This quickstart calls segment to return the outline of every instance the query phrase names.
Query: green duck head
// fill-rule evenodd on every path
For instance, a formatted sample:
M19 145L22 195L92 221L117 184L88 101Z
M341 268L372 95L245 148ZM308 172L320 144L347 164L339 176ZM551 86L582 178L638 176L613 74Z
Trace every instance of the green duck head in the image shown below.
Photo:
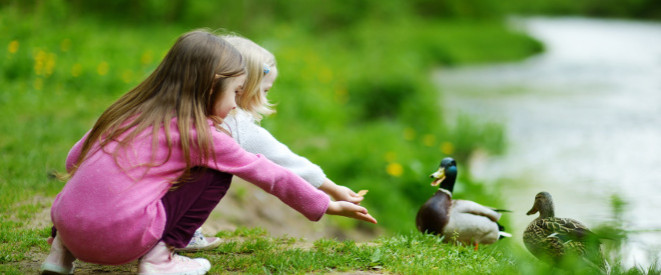
M527 215L531 215L539 212L540 214L539 218L554 217L554 207L551 195L547 192L539 192L535 197L534 205L527 213Z
M433 180L431 184L432 186L436 186L440 185L440 187L450 192L452 192L458 173L456 161L452 158L448 157L442 160L437 171L430 175Z

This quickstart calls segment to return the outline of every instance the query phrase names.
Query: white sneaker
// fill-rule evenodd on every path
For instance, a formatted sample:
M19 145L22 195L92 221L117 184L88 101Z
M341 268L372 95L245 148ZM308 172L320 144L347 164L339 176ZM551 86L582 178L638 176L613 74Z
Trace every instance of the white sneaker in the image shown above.
M222 242L220 238L216 237L205 237L202 232L201 228L198 228L195 232L191 240L187 246L183 248L177 248L176 251L183 251L190 252L195 251L210 250L215 248L219 246Z
M46 259L40 268L41 274L73 274L74 268L75 268L74 263L76 259L68 250L63 244L58 236L57 236L50 241L51 245L51 249Z
M161 241L151 250L141 258L138 267L139 274L164 275L199 275L206 274L212 266L208 260L201 258L197 258L193 259L183 256L174 253L174 250L167 247L164 242Z

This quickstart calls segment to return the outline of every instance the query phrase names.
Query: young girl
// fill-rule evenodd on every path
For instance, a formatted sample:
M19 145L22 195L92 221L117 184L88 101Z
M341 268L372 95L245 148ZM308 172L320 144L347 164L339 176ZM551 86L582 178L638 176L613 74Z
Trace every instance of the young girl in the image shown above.
M248 39L232 35L227 35L222 37L240 51L245 59L248 73L247 79L242 91L238 94L237 104L239 108L230 114L222 126L233 134L233 138L246 150L253 153L260 153L280 165L288 168L302 177L312 185L322 190L337 200L358 203L364 199L349 188L335 184L332 180L328 179L320 167L293 152L285 145L276 140L268 131L257 124L263 116L275 113L266 97L267 93L272 87L278 75L275 58L272 53Z
M235 141L244 149L249 152L263 155L272 161L288 169L302 177L311 185L325 192L337 201L346 201L354 203L358 203L364 199L347 187L338 185L328 178L320 167L291 151L288 147L277 140L265 129L258 124L262 117L274 113L272 106L268 101L266 95L273 85L278 75L275 57L272 53L247 38L234 35L226 35L221 37L234 46L242 55L246 63L247 79L242 90L237 95L237 104L239 108L230 113L221 126L230 132ZM184 249L189 251L211 249L220 244L220 239L215 237L204 237L198 228L188 246Z
M44 274L69 274L73 272L73 262L76 258L87 262L116 265L123 264L139 259L139 273L144 274L204 274L211 268L207 259L190 259L173 253L174 248L182 248L189 242L193 233L205 220L227 190L226 185L234 174L256 185L274 195L312 221L318 221L326 212L376 223L364 208L348 202L332 202L327 195L306 183L302 178L261 156L246 152L221 128L216 127L229 112L236 107L235 94L240 91L246 78L243 58L233 47L216 35L203 31L193 31L180 36L157 69L145 80L114 103L102 114L93 127L69 152L66 164L70 179L52 204L51 215L54 226L51 251L41 268ZM213 172L191 171L195 168ZM203 175L193 180L191 175Z

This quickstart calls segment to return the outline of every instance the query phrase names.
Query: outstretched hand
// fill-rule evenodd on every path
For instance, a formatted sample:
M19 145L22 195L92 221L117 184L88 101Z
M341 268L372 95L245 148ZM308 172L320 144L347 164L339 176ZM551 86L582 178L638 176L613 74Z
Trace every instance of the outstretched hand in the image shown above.
M349 188L344 186L340 186L338 185L335 191L331 195L335 201L345 201L356 204L360 204L360 203L364 198L364 197L356 193Z
M368 213L367 209L361 206L345 201L331 201L326 212L326 214L343 216L360 220L376 224L377 220Z
M338 185L327 178L325 181L319 188L330 196L336 201L346 201L351 203L358 204L364 199L364 197L356 193L349 188L344 186Z

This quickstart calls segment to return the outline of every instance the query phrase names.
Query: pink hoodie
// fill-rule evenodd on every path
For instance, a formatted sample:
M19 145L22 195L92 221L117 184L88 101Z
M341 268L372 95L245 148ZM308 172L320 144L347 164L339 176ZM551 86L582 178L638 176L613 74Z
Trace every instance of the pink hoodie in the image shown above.
M99 151L97 142L73 176L56 197L51 210L51 217L61 239L67 248L79 259L87 262L118 265L136 260L147 252L160 240L164 230L166 216L161 200L171 186L171 182L183 174L185 163L182 150L178 145L180 140L175 118L171 122L172 151L169 160L164 162L168 153L165 129L160 129L155 161L151 159L152 153L151 129L146 130L133 140L132 144L118 155L117 160L112 155L118 143L112 142ZM213 122L209 121L212 134L214 158L200 165L235 175L258 186L267 192L274 195L312 221L318 221L324 214L330 201L329 197L306 182L295 174L275 164L264 157L246 152L227 134L213 130ZM65 167L70 171L81 152L86 135L70 150ZM191 134L194 138L198 135L194 129ZM144 163L156 163L148 168Z

